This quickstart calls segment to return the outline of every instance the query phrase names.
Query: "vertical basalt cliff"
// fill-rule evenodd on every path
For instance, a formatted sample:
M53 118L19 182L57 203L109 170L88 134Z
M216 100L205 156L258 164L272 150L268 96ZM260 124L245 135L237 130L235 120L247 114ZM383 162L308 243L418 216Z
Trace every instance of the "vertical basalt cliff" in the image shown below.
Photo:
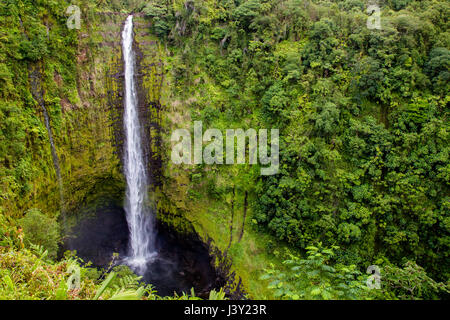
M9 176L2 180L3 195L0 199L0 211L16 217L21 217L30 209L35 208L52 217L67 217L68 227L72 227L81 216L93 213L92 208L106 204L112 208L122 207L125 188L123 170L124 120L124 69L121 45L121 33L127 13L90 11L85 8L81 14L81 30L69 30L65 24L65 17L58 17L59 21L47 16L48 41L67 41L66 45L57 49L52 49L51 53L33 61L20 60L16 81L23 79L25 91L8 96L2 92L1 99L15 99L20 105L20 111L29 116L31 122L24 125L28 158L24 157L31 165L31 173L24 176L23 186L8 182ZM156 208L159 227L168 231L173 241L200 244L211 253L221 279L230 278L228 287L231 294L234 281L233 276L229 277L230 263L211 241L210 232L199 235L197 226L185 211L186 196L183 181L186 177L174 171L169 161L170 147L166 141L173 127L170 119L175 115L171 103L174 82L170 78L167 50L150 30L151 21L140 14L135 14L134 44L137 68L136 81L138 92L139 110L146 163L148 169L151 188L150 196ZM24 17L22 32L27 33L27 21Z
M94 15L87 13L82 14L81 30L70 30L63 24L50 19L48 31L50 41L62 41L70 35L71 43L53 54L34 61L23 60L17 63L17 80L26 79L27 83L21 88L25 88L24 92L4 98L11 104L22 104L27 116L31 119L22 125L28 136L24 158L31 165L30 173L25 176L20 198L15 191L17 184L2 184L3 195L0 205L4 211L13 216L20 216L30 208L36 208L50 215L57 215L62 206L59 189L63 190L65 208L71 211L90 199L105 184L115 186L116 196L120 197L123 187L123 179L120 170L122 132L121 128L123 84L122 74L123 67L120 45L120 29L124 18L122 14L104 13L98 12ZM27 32L27 24L24 18L23 33Z

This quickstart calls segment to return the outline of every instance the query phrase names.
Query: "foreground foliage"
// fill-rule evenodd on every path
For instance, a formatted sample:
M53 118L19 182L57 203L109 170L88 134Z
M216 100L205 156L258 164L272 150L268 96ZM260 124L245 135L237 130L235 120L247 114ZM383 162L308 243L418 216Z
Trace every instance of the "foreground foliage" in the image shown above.
M47 250L42 246L33 244L28 241L25 245L23 230L11 225L4 216L0 216L0 300L77 300L81 299L96 300L182 300L199 299L193 289L189 292L178 295L160 297L151 285L142 284L141 277L136 276L128 267L122 265L113 267L112 263L108 270L98 270L89 266L78 258L71 252L67 252L63 258L57 261L50 258ZM221 288L219 291L211 290L209 299L216 300L223 300L227 298Z
M366 294L367 288L364 281L364 278L354 265L347 266L343 265L331 265L332 258L334 257L334 251L339 247L327 248L308 246L307 259L302 259L291 254L289 259L283 262L286 266L288 270L282 271L274 269L268 270L266 275L262 276L262 279L272 279L269 287L276 290L275 295L280 298L297 300L300 299L362 299Z
M405 264L404 269L388 264L384 265L379 271L378 279L371 279L372 275L365 275L360 272L355 265L343 265L336 262L336 253L340 247L323 248L321 244L318 246L307 246L307 259L302 259L289 253L289 259L284 261L285 270L278 270L272 266L261 279L270 279L269 289L275 290L275 296L284 299L327 299L352 299L400 299L404 300L437 299L442 295L450 293L450 285L436 282L427 275L423 268L410 261ZM379 281L378 286L375 281Z

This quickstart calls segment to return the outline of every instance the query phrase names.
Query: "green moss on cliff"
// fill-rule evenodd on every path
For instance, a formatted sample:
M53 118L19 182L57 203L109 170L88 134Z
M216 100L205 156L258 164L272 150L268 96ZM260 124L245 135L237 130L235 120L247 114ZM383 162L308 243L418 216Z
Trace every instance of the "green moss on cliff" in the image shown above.
M81 12L81 30L67 28L65 10L68 4L61 3L52 7L44 3L37 6L27 2L21 7L13 3L1 5L2 27L7 39L1 49L0 61L4 72L3 80L6 86L12 88L0 95L2 126L1 180L2 193L0 210L12 216L21 216L25 209L35 207L54 216L60 211L59 187L52 160L49 140L39 99L43 101L48 113L56 151L60 164L66 210L72 208L90 191L88 187L110 177L120 180L119 159L113 146L112 122L114 118L107 100L108 92L121 92L120 87L114 86L115 82L109 81L110 72L122 63L120 55L120 28L123 18L119 15L90 14L98 9L84 2L80 4ZM106 25L109 29L108 34L104 32Z

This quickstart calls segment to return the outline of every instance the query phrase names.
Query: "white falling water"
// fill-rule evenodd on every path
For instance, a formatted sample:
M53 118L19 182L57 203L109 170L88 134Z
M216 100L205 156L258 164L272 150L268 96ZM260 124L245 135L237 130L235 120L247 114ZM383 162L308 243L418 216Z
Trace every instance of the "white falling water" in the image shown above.
M135 82L135 55L133 49L133 16L130 15L127 19L122 34L122 47L124 59L125 79L125 99L124 122L126 141L124 153L124 168L127 184L125 208L130 234L130 252L126 262L138 273L141 274L145 273L148 263L155 257L154 246L154 239L153 218L149 208L147 199L148 186L148 182L143 154L138 113L138 103Z

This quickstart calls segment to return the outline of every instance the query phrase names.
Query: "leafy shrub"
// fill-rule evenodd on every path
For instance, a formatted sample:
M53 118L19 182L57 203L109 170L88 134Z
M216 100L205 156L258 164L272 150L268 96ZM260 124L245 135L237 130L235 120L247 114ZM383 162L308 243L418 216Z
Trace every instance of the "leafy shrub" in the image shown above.
M159 37L164 38L168 36L172 27L172 17L167 10L168 9L160 4L151 2L147 4L143 11L144 14L153 19L153 27L152 25L153 30Z
M273 269L267 270L267 273L260 278L263 279L270 279L269 288L275 290L275 296L285 299L291 299L295 300L300 299L360 299L367 296L367 287L365 284L363 275L357 270L355 265L348 266L340 264L332 265L333 258L338 247L325 248L319 243L318 247L312 246L307 247L307 259L302 259L291 254L289 259L282 263L287 266L288 270L282 271Z
M388 265L382 269L381 290L374 290L375 297L379 299L397 299L408 300L431 299L438 299L440 294L449 293L449 284L447 284L437 282L428 276L425 270L414 262L410 261L405 263L403 269L396 266Z
M80 267L81 271L81 279L80 288L69 290L67 283L70 276L69 266L74 265L78 265L76 261L72 259L64 259L56 263L53 262L48 259L48 251L41 246L30 245L30 249L26 248L18 250L14 247L8 249L0 247L0 300L30 300L56 299L61 300L88 299L94 296L95 290L95 285L93 281L88 279L84 276L86 269Z
M446 48L438 47L432 49L430 53L430 59L426 65L426 69L432 81L434 86L433 88L436 93L444 94L449 91L450 74L449 70L450 66L450 50Z
M25 235L24 239L26 243L30 243L43 246L48 252L48 256L53 259L56 257L57 252L58 248L59 236L59 228L58 224L56 220L47 216L36 209L30 209L26 214L19 222L22 227L24 231Z

